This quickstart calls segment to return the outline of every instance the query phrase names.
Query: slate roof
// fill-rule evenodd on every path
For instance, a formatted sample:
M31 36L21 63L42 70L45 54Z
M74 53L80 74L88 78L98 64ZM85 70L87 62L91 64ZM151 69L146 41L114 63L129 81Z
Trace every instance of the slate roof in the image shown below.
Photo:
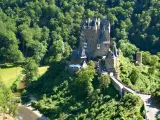
M100 39L99 42L101 43L107 41L108 41L107 34L103 33L102 33L99 39Z
M78 50L73 50L71 56L71 58L76 58L74 59L78 58L79 54Z
M83 48L84 49L77 50L73 50L71 56L71 58L77 59L78 58L87 58L87 54L85 49Z

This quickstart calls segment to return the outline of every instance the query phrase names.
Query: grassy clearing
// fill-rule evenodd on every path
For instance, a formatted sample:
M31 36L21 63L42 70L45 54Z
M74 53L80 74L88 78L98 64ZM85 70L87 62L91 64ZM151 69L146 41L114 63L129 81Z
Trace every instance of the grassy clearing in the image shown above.
M11 87L14 82L22 73L22 68L20 67L13 67L11 66L7 68L0 68L0 80L2 80L7 87ZM38 73L40 76L44 74L47 70L49 66L45 66L43 67L39 67L38 72Z
M20 76L22 69L21 67L12 67L14 68L11 67L9 68L0 68L0 80L2 80L7 87L11 87L11 86L13 83L18 77L19 76Z
M41 76L48 70L49 66L42 66L44 67L39 67L38 70L38 74Z

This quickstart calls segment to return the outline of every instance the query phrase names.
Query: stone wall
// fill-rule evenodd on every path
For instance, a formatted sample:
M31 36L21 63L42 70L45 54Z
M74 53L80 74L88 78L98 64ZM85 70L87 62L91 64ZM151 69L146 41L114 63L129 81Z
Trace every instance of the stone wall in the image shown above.
M138 65L142 65L142 53L141 52L137 52L136 55L136 61Z

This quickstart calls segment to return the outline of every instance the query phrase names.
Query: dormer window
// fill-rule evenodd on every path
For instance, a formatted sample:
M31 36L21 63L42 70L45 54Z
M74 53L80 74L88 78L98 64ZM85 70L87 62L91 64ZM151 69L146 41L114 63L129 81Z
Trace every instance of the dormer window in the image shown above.
M97 49L100 49L100 44L97 44Z

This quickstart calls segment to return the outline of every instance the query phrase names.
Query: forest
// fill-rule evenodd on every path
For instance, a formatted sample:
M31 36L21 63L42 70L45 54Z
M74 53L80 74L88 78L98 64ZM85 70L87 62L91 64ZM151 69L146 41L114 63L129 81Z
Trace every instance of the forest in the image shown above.
M39 99L38 101L34 101L32 104L33 107L41 111L44 115L48 116L52 120L56 119L69 120L76 119L80 120L89 119L87 120L93 119L100 120L98 119L107 120L112 119L116 120L125 119L133 119L135 118L139 120L143 120L145 112L143 107L143 103L141 99L137 96L130 94L125 94L125 95L122 101L120 101L120 97L118 93L114 88L108 75L98 75L96 72L94 62L90 61L87 68L83 70L79 71L73 76L64 71L64 63L53 63L45 74L40 78L36 81L29 85L27 93L24 95L31 93L37 96Z
M0 5L1 6L0 13L0 24L1 28L0 35L0 63L12 63L23 62L25 58L32 57L37 63L44 64L48 64L54 61L58 61L67 58L70 54L72 49L76 47L78 43L79 36L80 30L80 25L83 18L96 17L100 18L105 16L110 21L111 25L111 36L112 40L116 41L127 42L126 45L131 47L130 42L131 43L135 44L140 50L149 51L154 54L160 51L159 44L160 46L159 33L160 32L159 27L160 22L159 17L159 9L160 3L154 0L137 0L137 2L130 0L96 0L92 1L88 0L22 0L1 0ZM127 50L125 54L129 56L131 50L136 50L134 46Z
M70 75L64 71L64 66L62 61L68 59L73 49L78 46L81 22L85 18L95 17L100 18L106 17L110 21L111 27L111 40L116 42L118 46L122 51L120 75L120 80L132 88L139 91L152 94L155 99L160 102L160 53L160 6L160 1L154 0L0 0L0 65L8 64L17 65L21 65L24 69L22 74L26 74L27 84L28 87L23 94L27 94L32 91L39 98L38 102L33 103L33 106L52 119L68 119L72 118L85 119L101 119L100 117L106 117L106 119L114 119L118 120L121 118L129 119L135 117L132 115L136 114L137 119L143 119L142 104L141 100L135 96L128 94L124 97L124 100L119 103L119 97L107 76L102 76L95 74L93 62L89 63L90 67L86 70L78 72L75 76ZM143 66L135 66L132 62L135 58L135 53L138 51L142 51L143 57ZM37 71L38 67L43 65L49 65L50 67L44 76L38 78ZM9 88L2 87L4 90ZM0 104L0 109L3 108ZM79 96L83 96L80 99ZM0 100L4 97L0 97ZM89 72L90 76L87 75Z

